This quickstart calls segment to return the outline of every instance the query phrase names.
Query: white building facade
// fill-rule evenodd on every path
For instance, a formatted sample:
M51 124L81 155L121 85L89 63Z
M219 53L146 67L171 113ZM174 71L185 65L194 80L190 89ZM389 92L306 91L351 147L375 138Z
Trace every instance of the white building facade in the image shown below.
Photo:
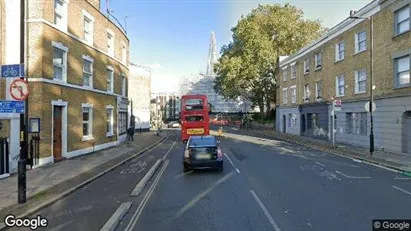
M130 69L130 73L128 93L129 98L132 102L132 112L135 117L135 126L136 130L148 131L150 130L150 111L151 89L151 70L148 68L140 66L135 66L133 65ZM131 106L130 108L130 115L131 113Z

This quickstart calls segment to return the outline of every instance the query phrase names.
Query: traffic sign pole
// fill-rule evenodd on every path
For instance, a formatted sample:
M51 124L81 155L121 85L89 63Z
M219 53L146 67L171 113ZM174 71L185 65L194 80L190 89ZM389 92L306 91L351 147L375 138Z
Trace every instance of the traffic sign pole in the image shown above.
M28 112L28 106L27 101L28 103L27 96L25 100L26 101L25 106L25 113L20 115L20 157L18 163L18 204L26 203L26 174L27 156L28 158L27 151L27 140L28 136L27 131L25 124L25 116ZM20 63L25 64L25 0L20 0L20 59ZM24 75L20 79L24 80Z

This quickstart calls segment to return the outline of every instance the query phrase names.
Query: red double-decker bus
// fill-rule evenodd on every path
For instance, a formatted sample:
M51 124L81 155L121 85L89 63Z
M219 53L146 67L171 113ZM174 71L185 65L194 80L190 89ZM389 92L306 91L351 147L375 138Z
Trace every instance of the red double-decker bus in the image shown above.
M209 135L210 132L209 127L210 118L209 120L209 106L208 101L206 95L183 95L181 98L181 112L180 116L181 126L181 137L183 142L186 142L190 136L195 135Z

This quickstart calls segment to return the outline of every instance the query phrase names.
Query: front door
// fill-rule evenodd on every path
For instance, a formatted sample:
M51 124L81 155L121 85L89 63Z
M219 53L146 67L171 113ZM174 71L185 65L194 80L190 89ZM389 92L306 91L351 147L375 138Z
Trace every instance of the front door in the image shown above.
M304 134L306 130L306 125L305 114L302 114L301 117L301 135L305 135Z
M62 159L62 107L60 106L54 106L53 111L53 152L54 162L58 161Z
M411 139L411 112L405 112L404 114L403 131L402 144L403 142L402 152L404 153L411 154L411 142L409 142Z
M286 115L283 115L283 131L285 134L286 130Z

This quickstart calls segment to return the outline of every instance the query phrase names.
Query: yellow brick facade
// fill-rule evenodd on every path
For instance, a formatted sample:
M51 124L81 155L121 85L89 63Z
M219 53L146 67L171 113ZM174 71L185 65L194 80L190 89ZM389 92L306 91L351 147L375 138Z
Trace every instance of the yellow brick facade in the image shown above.
M69 154L90 148L117 142L119 138L117 134L124 136L124 132L118 131L118 99L122 98L127 101L128 69L128 53L129 41L125 34L99 11L99 1L93 0L83 0L69 1L67 5L67 31L55 25L54 20L54 1L50 0L30 1L29 8L28 39L28 71L31 94L29 98L29 118L41 118L41 129L40 158L46 158L51 156L53 152L53 107L52 102L62 102L67 104L63 113L67 112L67 124L62 125L66 133L67 140L63 142L63 148L66 141L66 150L62 150L63 157L73 155ZM54 73L53 62L53 51L54 47L68 49L66 56L67 63L66 70L66 81L53 80ZM91 130L93 139L83 139L83 123L82 104L92 105L92 120ZM85 58L93 61L92 88L83 87L83 63ZM94 19L93 26L93 44L84 41L84 12ZM107 106L111 106L113 110L113 136L107 135ZM108 55L108 30L114 33L114 57ZM114 77L113 92L108 92L107 73L108 67L113 69ZM127 50L126 61L122 60L122 53L123 43ZM123 88L122 75L126 78L124 91ZM123 114L128 111L123 109Z
M279 90L281 90L279 105L292 106L291 102L289 99L287 104L283 104L282 89L297 84L298 91L297 104L310 103L315 103L315 83L322 80L323 97L323 101L331 102L332 97L345 101L349 101L370 98L370 81L371 59L370 53L371 47L370 20L364 19L360 23L345 31L336 37L328 41L316 49L307 53L293 62L297 62L297 79L290 80L290 66L287 60L287 73L288 78L286 82L283 81L284 64L280 66L279 72L280 84ZM373 15L373 83L376 87L373 93L375 97L410 92L410 88L404 88L398 89L394 87L394 69L392 55L394 53L410 49L411 45L411 40L409 32L399 36L393 36L394 15L393 8L397 5L392 1L386 1L382 9L377 13ZM367 78L366 85L366 93L355 93L355 71L365 69ZM355 34L363 31L366 31L366 50L361 52L355 52ZM336 77L344 74L345 88L345 95L340 97L336 96ZM345 58L340 61L336 61L336 45L340 42L345 42ZM315 53L322 52L322 68L318 70L314 70ZM303 101L304 87L307 83L309 85L311 94L308 101ZM307 57L310 61L310 70L308 74L303 75L304 61ZM398 1L401 5L405 1ZM290 99L291 95L290 91L288 97Z
M327 35L296 53L281 59L278 76L279 80L278 93L277 122L277 129L282 132L330 140L334 138L337 142L369 147L372 125L375 145L373 150L386 150L391 152L411 154L411 145L409 145L411 112L411 84L409 80L410 69L403 65L404 84L399 87L397 60L401 57L404 63L411 55L411 39L410 35L411 19L403 18L408 25L401 34L397 35L396 31L396 13L400 9L411 14L411 0L374 0L352 15L350 19L347 11L347 19L330 29ZM365 108L371 97L371 76L374 84L373 97L376 109L372 114ZM333 99L341 100L342 105L335 113L335 117L331 116ZM344 42L344 59L337 60L338 51L337 47L340 42ZM339 95L337 79L340 75L344 77L343 95ZM295 104L291 103L292 94L289 88L293 85L297 85L297 98ZM318 81L322 81L322 99L316 99L316 85ZM321 53L322 68L315 70L315 57L316 53ZM365 33L365 49L359 51L359 33ZM290 79L291 73L290 64L297 63L297 79ZM366 75L364 89L360 89L358 71ZM304 97L305 85L309 86L310 96L306 101ZM304 61L309 58L309 73L304 73ZM283 89L287 88L287 103L284 104ZM287 81L283 81L284 71L287 71Z

